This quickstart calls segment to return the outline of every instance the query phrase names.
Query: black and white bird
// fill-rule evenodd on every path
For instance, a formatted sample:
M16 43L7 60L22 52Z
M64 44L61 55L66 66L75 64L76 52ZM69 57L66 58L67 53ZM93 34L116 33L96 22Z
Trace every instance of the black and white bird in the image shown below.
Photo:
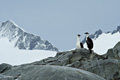
M90 51L90 53L92 53L93 43L92 39L89 37L89 33L88 32L84 33L86 34L86 40L87 46Z
M77 37L76 48L76 49L80 49L83 48L83 44L80 42L79 37L80 39L80 34L78 34Z

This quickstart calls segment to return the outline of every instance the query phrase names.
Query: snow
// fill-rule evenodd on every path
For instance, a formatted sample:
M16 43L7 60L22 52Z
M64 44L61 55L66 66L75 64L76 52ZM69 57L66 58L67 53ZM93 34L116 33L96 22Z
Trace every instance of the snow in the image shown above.
M0 64L3 63L7 63L13 65L18 65L27 63L31 63L32 62L41 60L48 57L54 57L56 54L56 52L52 51L36 50L19 50L19 49L14 47L14 42L9 42L7 38L0 38L0 58L1 56L0 60Z
M94 39L93 40L94 46L92 50L94 50L94 52L98 53L100 55L107 53L108 49L113 48L120 40L120 33L118 32L114 34L109 33L105 34L107 33L102 33L98 38ZM85 48L87 48L86 43L84 44Z

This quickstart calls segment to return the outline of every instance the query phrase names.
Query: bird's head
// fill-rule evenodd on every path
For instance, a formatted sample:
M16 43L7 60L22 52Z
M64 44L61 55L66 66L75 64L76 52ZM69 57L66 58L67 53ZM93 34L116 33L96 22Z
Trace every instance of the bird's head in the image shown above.
M88 38L89 34L89 33L87 32L85 33Z
M86 33L86 35L90 33L86 32L85 35Z
M78 38L79 37L82 35L78 34Z

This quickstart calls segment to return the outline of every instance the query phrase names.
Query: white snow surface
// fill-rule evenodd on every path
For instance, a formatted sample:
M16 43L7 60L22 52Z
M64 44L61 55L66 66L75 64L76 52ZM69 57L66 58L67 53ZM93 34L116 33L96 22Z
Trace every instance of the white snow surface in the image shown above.
M27 63L31 63L32 62L41 60L48 57L54 57L55 56L57 52L53 51L38 50L19 50L19 49L14 47L14 40L13 42L9 42L7 38L0 38L0 58L1 56L0 60L0 64L5 63L7 63L13 65L18 65Z
M93 40L94 46L92 50L100 55L107 53L108 49L113 48L120 40L120 33L118 32L113 34L109 33L102 33L98 38L94 39ZM84 45L85 48L87 48L86 42Z

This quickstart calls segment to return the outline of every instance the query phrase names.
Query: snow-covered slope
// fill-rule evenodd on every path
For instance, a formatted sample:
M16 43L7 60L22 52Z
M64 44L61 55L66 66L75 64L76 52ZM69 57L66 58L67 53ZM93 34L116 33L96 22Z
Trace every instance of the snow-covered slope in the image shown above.
M12 21L11 20L7 20L9 21L2 22L0 26L0 38L6 38L10 41L8 42L14 42L14 47L16 47L20 49L30 50L34 50L32 49L37 50L47 50L54 51L58 51L58 49L52 45L49 41L41 39L40 37L33 34L28 33L24 30L21 28L16 24Z
M120 41L120 26L118 26L116 30L111 31L107 32L102 32L102 30L99 30L95 32L96 33L89 36L92 38L92 39L94 43L94 49L93 47L94 52L95 52L101 55L106 53L108 49L112 48L116 45L114 44L118 44L116 43ZM83 41L85 48L87 48L85 41L85 38Z
M56 53L55 51L51 51L39 50L21 50L17 48L14 48L14 43L12 42L10 43L7 38L4 38L0 39L0 64L3 63L7 63L13 65L18 65L22 64L29 63L36 61L38 61L45 58L49 57L53 57L57 54Z

